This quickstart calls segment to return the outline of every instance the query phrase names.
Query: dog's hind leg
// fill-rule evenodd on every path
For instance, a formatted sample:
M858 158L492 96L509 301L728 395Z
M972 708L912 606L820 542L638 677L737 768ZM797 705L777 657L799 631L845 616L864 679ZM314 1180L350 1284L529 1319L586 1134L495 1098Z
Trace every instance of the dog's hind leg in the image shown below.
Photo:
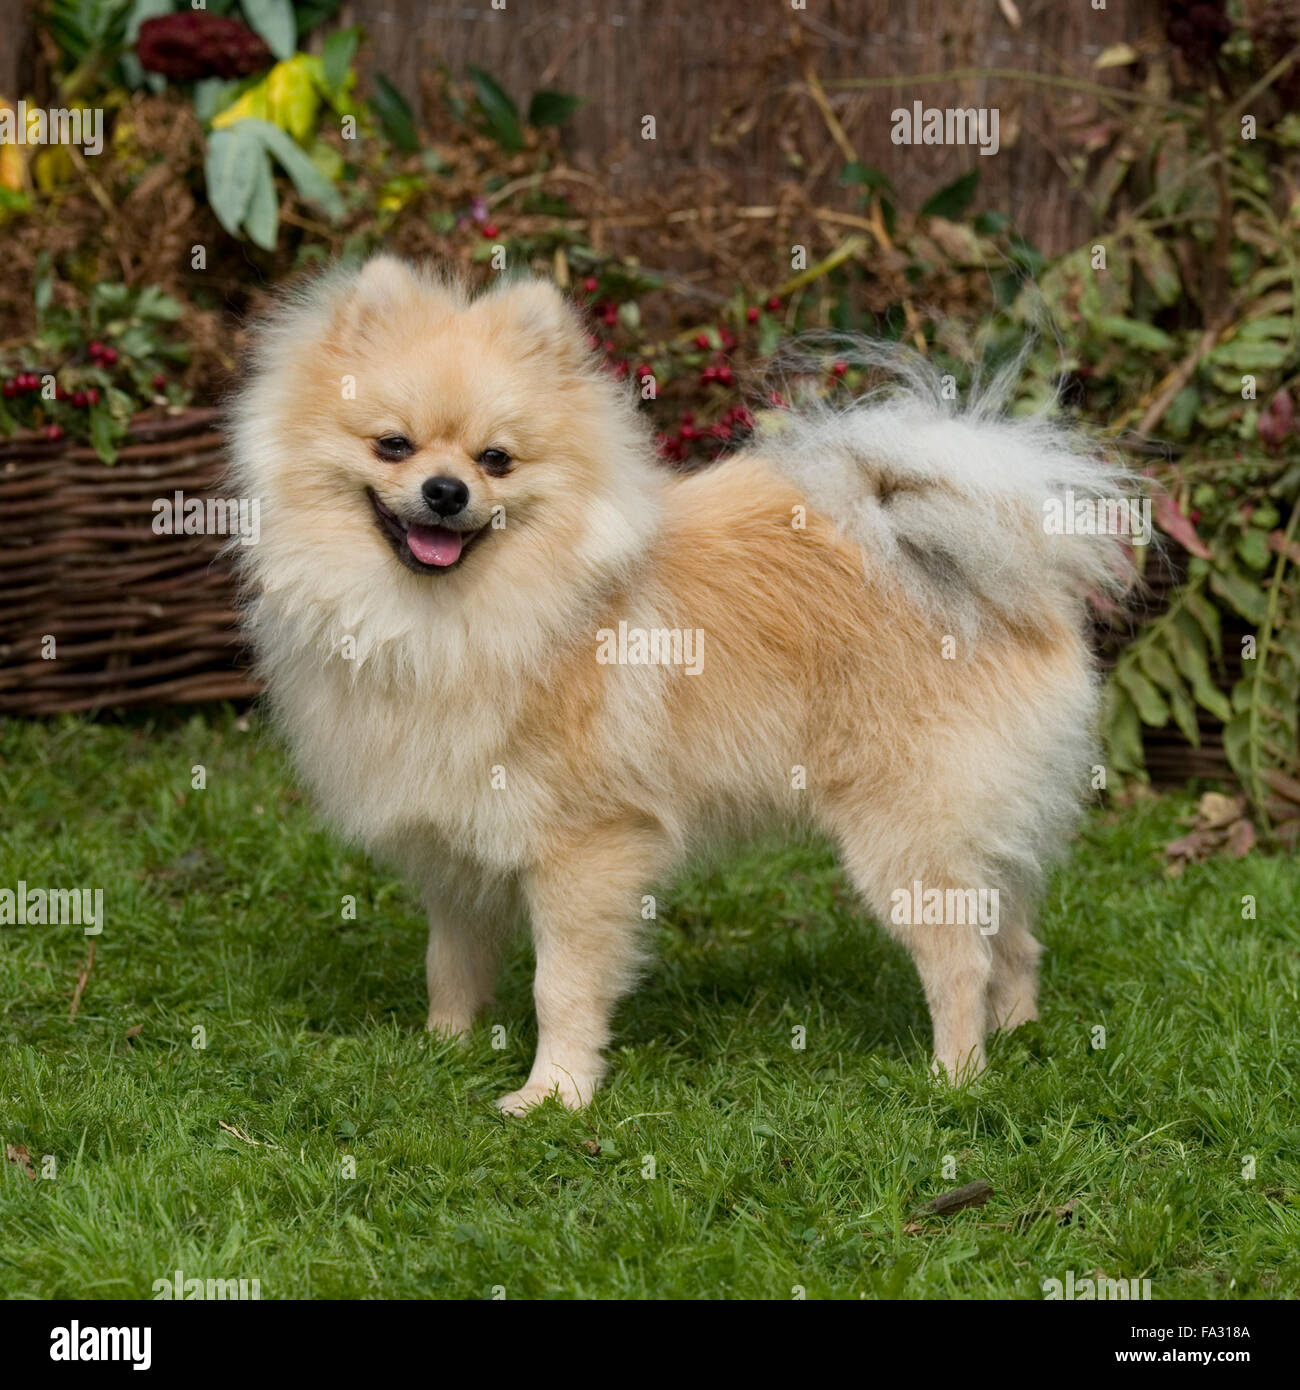
M984 1040L988 1023L986 1002L994 967L990 938L981 934L977 913L967 911L965 905L989 885L986 875L959 856L947 861L936 853L935 845L943 841L938 825L914 847L901 840L861 830L856 823L847 834L842 819L836 830L846 868L864 899L891 933L909 950L920 976L933 1026L933 1071L956 1085L973 1079L985 1066ZM952 905L960 903L961 911L953 914Z

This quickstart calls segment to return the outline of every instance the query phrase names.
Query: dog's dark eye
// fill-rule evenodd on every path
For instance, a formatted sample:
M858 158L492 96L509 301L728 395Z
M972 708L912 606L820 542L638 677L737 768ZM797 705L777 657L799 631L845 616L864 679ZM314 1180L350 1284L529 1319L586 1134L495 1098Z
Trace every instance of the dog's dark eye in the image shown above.
M511 457L506 451L499 448L492 447L485 450L478 456L478 461L489 473L501 475L509 471L512 463Z
M387 435L377 438L374 442L374 448L377 455L385 461L401 461L411 456L415 451L415 447L411 440L402 435Z

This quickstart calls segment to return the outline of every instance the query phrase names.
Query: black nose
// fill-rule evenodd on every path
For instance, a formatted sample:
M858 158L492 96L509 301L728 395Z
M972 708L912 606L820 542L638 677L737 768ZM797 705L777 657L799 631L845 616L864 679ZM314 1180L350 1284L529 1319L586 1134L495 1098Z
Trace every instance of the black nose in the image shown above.
M422 485L422 494L429 508L436 514L442 517L450 517L463 509L469 500L469 490L465 483L455 478L443 476L427 478Z

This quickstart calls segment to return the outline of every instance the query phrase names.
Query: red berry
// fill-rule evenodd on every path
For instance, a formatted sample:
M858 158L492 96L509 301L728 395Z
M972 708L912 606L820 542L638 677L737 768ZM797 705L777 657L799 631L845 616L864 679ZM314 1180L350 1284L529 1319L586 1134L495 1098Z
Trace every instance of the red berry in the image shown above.
M647 363L642 363L637 366L636 371L637 378L643 379L653 376L652 368Z
M56 401L63 401L67 399L67 392L61 385L56 384L54 396Z
M842 361L836 361L833 365L831 370L834 377L841 378L847 373L847 364Z
M614 341L606 340L601 345L603 351L607 353L613 353L616 348Z
M481 233L484 238L490 240L496 238L499 234L499 229L495 223L489 222L483 225L481 229Z
M594 349L599 346L599 340L597 336L593 334L587 334L586 337L589 348Z
M728 385L732 384L733 378L731 367L723 365L715 369L715 375L717 380L724 385Z
M163 373L156 373L152 380L152 385L154 390L160 392L166 389L167 379Z
M748 322L752 324L758 322L760 315L759 309L755 306L750 305L746 311L746 318Z
M87 404L87 392L79 390L73 393L71 397L71 402L74 408L83 409Z
M698 433L693 425L689 424L683 424L680 430L680 438L686 442L696 437Z
M92 387L87 389L85 394L87 403L92 406L98 404L100 399L100 394L97 388Z
M708 335L704 333L699 333L695 339L695 344L697 348L706 349L710 346L710 339Z
M98 340L92 340L88 346L88 352L91 358L98 358L104 353L104 344Z
M118 359L118 354L116 350L110 347L106 347L101 356L104 364L111 366L117 363Z
M0 394L6 399L13 399L18 393L18 387L15 380L5 380L0 388Z
M769 311L774 312L778 311L781 307L781 301L778 296L774 295L768 298L766 305Z
M51 440L57 440L61 438L63 434L62 427L55 422L45 427L43 432L46 439Z
M611 304L606 306L602 313L603 322L608 326L613 326L617 323L618 315L618 311L615 305Z
M597 278L593 276L589 276L583 282L583 289L588 293L595 293L598 288L598 282Z

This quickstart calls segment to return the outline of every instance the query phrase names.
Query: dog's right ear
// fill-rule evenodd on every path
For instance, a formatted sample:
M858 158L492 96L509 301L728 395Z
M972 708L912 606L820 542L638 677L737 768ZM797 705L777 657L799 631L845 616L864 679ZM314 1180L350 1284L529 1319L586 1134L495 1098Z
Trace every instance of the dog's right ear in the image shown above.
M352 335L363 329L368 320L411 298L418 286L418 274L410 264L394 256L381 254L369 259L342 292L334 318L335 331Z

